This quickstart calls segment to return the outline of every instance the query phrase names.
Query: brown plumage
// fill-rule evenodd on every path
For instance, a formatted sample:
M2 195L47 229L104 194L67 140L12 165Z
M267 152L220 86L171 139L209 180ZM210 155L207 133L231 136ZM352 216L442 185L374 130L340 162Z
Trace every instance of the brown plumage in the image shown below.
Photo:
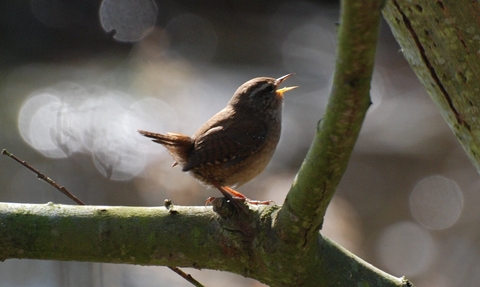
M279 85L294 74L289 74L277 79L266 77L255 78L245 83L239 87L225 108L219 112L198 129L193 136L174 133L162 134L139 130L141 134L166 147L175 161L173 166L180 165L183 172L188 172L203 184L216 187L227 197L239 197L245 199L243 195L230 188L242 185L252 179L263 171L272 158L279 140L281 131L281 118L283 106L283 93L297 87L290 87L279 89Z

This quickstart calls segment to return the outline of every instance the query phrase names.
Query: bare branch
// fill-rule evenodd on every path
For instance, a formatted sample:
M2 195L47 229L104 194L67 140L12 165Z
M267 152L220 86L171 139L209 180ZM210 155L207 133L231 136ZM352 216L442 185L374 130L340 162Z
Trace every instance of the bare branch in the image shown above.
M318 231L321 227L327 207L347 166L350 156L355 144L367 110L370 105L370 86L381 16L381 9L384 1L368 1L347 0L342 1L336 66L333 84L326 112L323 120L319 121L316 135L308 153L296 178L288 194L283 207L278 216L277 225L277 231L283 239L303 248L309 244L316 244L318 236Z
M5 149L2 149L2 154L7 156L13 159L36 174L38 178L46 182L58 190L78 204L81 205L85 205L85 203L79 199L65 188L64 186L61 186L51 179L26 162L20 159Z

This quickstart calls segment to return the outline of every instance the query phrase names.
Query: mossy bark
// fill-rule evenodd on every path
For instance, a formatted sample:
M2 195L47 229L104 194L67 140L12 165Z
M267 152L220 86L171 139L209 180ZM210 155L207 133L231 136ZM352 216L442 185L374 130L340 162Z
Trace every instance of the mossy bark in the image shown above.
M15 258L116 263L204 268L228 271L256 279L272 286L353 286L360 282L366 286L408 286L408 282L402 278L395 278L371 266L326 238L320 237L318 243L309 249L299 249L282 241L272 229L272 220L280 208L276 206L251 206L248 214L234 214L226 218L220 216L209 207L185 207L175 206L169 209L162 207L125 207L75 206L51 204L28 204L0 203L0 260ZM226 204L224 208L232 208Z
M404 0L388 0L383 13L395 37L402 48L403 53L432 99L437 105L441 113L461 143L479 172L480 170L480 69L480 9L478 1L438 0L434 1Z

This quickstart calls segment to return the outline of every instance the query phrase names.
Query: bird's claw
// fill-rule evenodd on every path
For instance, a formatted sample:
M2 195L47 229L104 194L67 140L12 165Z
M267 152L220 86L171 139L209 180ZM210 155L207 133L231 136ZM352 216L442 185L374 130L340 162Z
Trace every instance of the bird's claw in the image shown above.
M205 206L206 206L213 203L216 200L223 199L220 197L208 197L205 201ZM223 197L228 200L233 200L237 201L242 202L242 203L246 201L249 202L249 199L247 198L238 197L232 196L232 198L231 199L226 197ZM255 204L257 203L253 203L251 204Z
M275 205L275 202L272 200L261 201L259 200L253 200L246 198L245 197L245 201L248 203L255 205Z
M246 202L253 205L275 205L275 202L272 200L260 201L262 200L253 200L246 197L242 197L232 196L232 200L234 200L244 203L242 202ZM213 201L221 198L215 197L208 197L205 202L205 206L212 204ZM230 200L228 197L227 200Z

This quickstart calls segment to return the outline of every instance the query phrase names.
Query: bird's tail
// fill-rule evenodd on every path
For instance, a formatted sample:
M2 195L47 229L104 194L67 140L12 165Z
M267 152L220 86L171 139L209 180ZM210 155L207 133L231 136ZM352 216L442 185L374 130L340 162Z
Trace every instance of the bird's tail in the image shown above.
M160 144L164 146L168 150L170 154L175 160L173 166L179 165L183 166L188 162L188 158L189 154L193 148L193 139L189 136L181 134L175 133L171 133L163 134L150 132L142 130L138 130L139 133L147 137L152 139L152 141Z

